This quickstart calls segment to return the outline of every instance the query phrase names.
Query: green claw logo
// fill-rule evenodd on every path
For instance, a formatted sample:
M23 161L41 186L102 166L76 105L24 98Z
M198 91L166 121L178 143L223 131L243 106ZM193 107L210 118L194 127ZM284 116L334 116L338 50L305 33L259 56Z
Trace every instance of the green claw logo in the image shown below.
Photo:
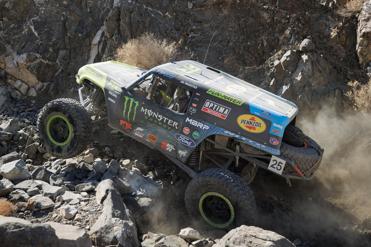
M139 104L138 101L134 100L134 99L127 96L124 96L124 101L123 116L126 120L131 121L135 121L137 109Z

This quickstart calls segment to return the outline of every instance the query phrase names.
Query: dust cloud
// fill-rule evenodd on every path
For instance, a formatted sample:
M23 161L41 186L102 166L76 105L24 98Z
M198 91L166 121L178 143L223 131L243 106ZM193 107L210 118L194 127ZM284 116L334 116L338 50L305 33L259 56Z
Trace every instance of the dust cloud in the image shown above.
M371 217L371 117L371 113L357 112L337 114L335 110L324 106L314 117L305 117L298 123L307 135L311 136L314 139L325 149L323 160L319 170L317 172L316 176L322 184L326 194L327 200L351 214L362 221Z

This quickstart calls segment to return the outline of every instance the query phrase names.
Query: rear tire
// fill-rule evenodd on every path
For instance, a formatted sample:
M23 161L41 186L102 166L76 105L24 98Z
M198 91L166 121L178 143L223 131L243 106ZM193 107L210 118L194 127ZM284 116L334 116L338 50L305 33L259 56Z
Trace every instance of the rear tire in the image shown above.
M39 113L37 123L37 129L45 147L48 152L57 157L67 158L75 156L83 151L87 147L90 132L91 120L88 113L79 102L73 99L61 98L52 101L46 104Z
M185 194L185 205L188 212L195 220L203 219L203 222L215 228L224 229L229 229L244 224L252 224L255 222L257 214L255 199L252 191L248 185L238 176L227 170L212 168L202 172L188 184Z

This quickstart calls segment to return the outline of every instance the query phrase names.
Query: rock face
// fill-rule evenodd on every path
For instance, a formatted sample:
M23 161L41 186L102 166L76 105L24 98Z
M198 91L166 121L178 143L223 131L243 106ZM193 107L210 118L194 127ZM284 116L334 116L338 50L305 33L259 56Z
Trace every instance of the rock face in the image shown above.
M358 22L357 35L357 52L359 59L361 65L366 66L371 62L371 1L367 0L363 2L365 3L364 4L360 14L358 18L359 24Z
M96 188L97 194L97 201L102 204L103 208L102 213L93 226L90 233L94 242L101 246L113 245L117 246L134 247L139 246L136 227L131 218L129 210L126 207L120 195L113 185L113 181L108 179L101 182Z
M227 246L232 247L246 247L244 246L255 247L265 246L274 247L294 247L296 246L284 237L274 232L265 230L257 227L251 226L241 226L235 229L234 229L229 232L213 246L216 247L223 247Z
M92 245L91 241L88 236L86 232L82 229L74 226L61 224L59 223L51 222L46 223L51 226L54 229L57 236L59 240L59 246L68 247L91 247Z

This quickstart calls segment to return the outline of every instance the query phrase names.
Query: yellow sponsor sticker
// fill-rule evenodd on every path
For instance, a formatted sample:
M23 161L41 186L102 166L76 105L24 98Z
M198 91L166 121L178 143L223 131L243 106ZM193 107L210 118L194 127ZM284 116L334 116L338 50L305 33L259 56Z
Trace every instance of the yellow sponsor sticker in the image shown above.
M244 115L240 115L237 119L237 122L239 126L239 127L248 132L253 133L261 133L265 131L266 129L266 125L264 121L258 117L254 115L248 114L242 114Z

